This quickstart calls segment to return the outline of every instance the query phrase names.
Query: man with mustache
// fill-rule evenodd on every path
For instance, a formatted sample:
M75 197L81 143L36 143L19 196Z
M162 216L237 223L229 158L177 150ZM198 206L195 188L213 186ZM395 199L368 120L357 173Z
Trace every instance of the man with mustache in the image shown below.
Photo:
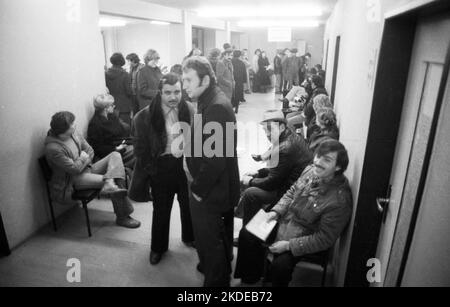
M178 142L182 137L182 125L186 126L191 124L194 112L193 107L187 102L182 99L181 81L178 75L171 73L163 76L159 84L159 91L152 104L137 114L133 122L134 151L136 156L136 163L128 196L133 200L141 202L146 202L150 200L149 189L151 185L153 200L152 241L151 245L150 262L153 266L159 263L164 253L168 250L170 218L174 197L176 193L180 208L182 231L182 241L188 246L194 247L194 238L189 205L189 200L186 175L183 168L183 142Z
M291 280L293 271L297 263L302 260L302 256L313 254L327 250L333 246L350 220L352 213L352 195L348 181L344 174L349 162L348 154L344 146L336 140L326 140L315 151L313 166L307 167L302 175L298 180L269 213L269 220L278 220L278 225L267 241L269 251L274 257L268 275L274 287L286 287ZM244 284L252 284L258 282L262 276L266 252L262 243L244 228L240 233L238 254L235 274L235 278L241 278Z

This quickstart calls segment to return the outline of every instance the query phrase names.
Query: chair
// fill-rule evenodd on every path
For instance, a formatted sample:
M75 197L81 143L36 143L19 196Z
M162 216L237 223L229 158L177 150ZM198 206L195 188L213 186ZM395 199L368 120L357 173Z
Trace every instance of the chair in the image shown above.
M321 266L322 272L321 287L325 287L326 283L326 279L328 270L328 264L331 256L334 250L334 246L326 251L323 251L313 254L306 255L302 256L300 261L297 263L296 267L303 262L315 264ZM267 251L264 264L263 279L263 286L267 285L267 275L269 270L270 260L268 259L269 251Z
M71 198L75 201L81 201L85 214L87 228L89 237L92 237L89 215L87 205L93 200L98 197L100 193L100 189L94 189L90 190L75 190ZM47 192L48 202L50 209L53 227L55 233L57 230L57 226L55 217L54 212L53 204L50 193L49 182L52 177L52 170L47 161L45 156L38 158L39 164L46 183L46 188Z

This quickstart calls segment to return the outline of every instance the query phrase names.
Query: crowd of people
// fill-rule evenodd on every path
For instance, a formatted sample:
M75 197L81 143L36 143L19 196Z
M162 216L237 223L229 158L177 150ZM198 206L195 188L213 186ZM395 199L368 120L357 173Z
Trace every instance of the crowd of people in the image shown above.
M264 51L256 50L252 64L248 58L248 50L235 50L227 43L222 50L213 48L205 58L197 47L179 64L173 66L168 74L160 68L158 52L151 49L144 55L144 65L136 54L124 55L117 53L110 58L112 66L106 73L106 85L110 91L94 98L95 113L89 124L87 140L77 132L74 115L69 112L59 112L53 116L45 146L47 160L54 171L50 186L54 200L64 203L70 202L73 190L99 188L102 195L111 198L119 227L140 228L140 222L132 218L133 206L130 200L141 202L153 201L150 264L157 265L168 250L170 217L175 195L180 206L183 243L197 250L199 261L197 270L204 274L204 286L229 287L234 244L238 246L235 276L247 285L261 280L268 253L273 255L269 276L274 286L288 286L295 265L303 256L331 249L351 218L352 202L349 184L344 174L349 162L347 151L339 141L339 132L331 102L324 87L324 73L320 67L308 69L309 54L297 58L295 50L279 50L272 67ZM276 92L284 93L282 109L265 111L261 124L271 144L267 152L254 156L254 160L265 162L267 167L240 178L237 154L237 139L236 114L240 103L245 102L244 95L252 90L266 92L271 86L271 74L276 76ZM265 210L278 224L267 241L263 243L243 227L238 238L233 239L234 217L242 218L245 226L260 210ZM221 129L222 145L215 144L212 156L205 150L217 129ZM129 72L122 69L129 60Z

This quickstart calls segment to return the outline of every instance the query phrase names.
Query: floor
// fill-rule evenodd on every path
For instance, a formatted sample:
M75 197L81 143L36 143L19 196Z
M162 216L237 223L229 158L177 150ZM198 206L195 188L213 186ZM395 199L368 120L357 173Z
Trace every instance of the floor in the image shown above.
M152 210L151 203L135 203L134 217L142 222L142 226L134 231L115 226L112 206L109 200L97 200L90 204L90 216L93 229L93 237L88 239L83 210L77 206L57 219L59 230L55 233L50 226L44 228L26 242L15 249L10 257L0 259L0 286L33 286L50 287L54 286L69 287L79 286L88 287L98 286L103 287L113 286L124 287L197 287L202 286L203 276L195 270L198 260L195 249L186 247L181 241L181 232L178 203L174 203L174 208L172 213L169 251L157 266L150 266L148 259L150 246ZM280 103L273 93L246 95L247 102L241 105L238 120L242 133L239 134L238 154L241 174L263 167L251 159L250 154L260 152L267 148L267 140L258 125L264 111L268 109L280 108ZM292 286L320 286L320 269L303 267L295 271ZM72 271L68 264L69 259L79 259L81 266L80 275L81 279L79 283L69 283L67 277ZM235 219L236 236L242 226L241 220ZM232 286L239 286L239 280L232 280Z

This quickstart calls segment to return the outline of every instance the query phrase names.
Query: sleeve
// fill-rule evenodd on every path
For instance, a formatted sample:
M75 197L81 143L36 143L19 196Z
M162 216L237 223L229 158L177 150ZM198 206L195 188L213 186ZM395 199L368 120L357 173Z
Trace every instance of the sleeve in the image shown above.
M124 82L123 87L124 85L125 91L127 96L130 97L132 96L132 87L131 89L132 83L132 79L130 74L129 73L125 73L125 76L123 82Z
M219 123L224 133L223 138L223 151L221 157L214 156L209 158L203 155L198 173L191 186L192 192L203 199L207 197L224 171L226 166L226 147L227 143L226 126L226 120L224 107L219 104L210 106L204 115L205 123L214 122ZM208 139L207 134L204 138Z
M233 84L232 77L230 78L226 78L227 70L224 64L220 62L217 65L217 77L218 83L231 88Z
M318 231L309 236L291 239L290 242L290 249L293 255L297 257L308 254L313 254L331 248L347 225L351 217L352 212L351 207L351 199L343 202L336 200L332 203L329 206L322 215L319 222Z
M277 212L279 216L282 217L287 213L289 207L293 200L298 188L298 186L300 183L300 178L284 195L275 206L271 211Z
M148 79L150 78L149 74L144 70L140 70L138 74L138 84L139 92L142 97L147 98L153 99L157 94L158 91L150 88L149 83L150 83Z
M132 124L131 132L133 141L134 151L135 156L138 160L139 163L143 160L146 155L147 149L148 147L149 149L148 139L144 134L144 129L141 129L140 124L142 113L141 113L133 119Z
M274 168L270 168L267 176L260 178L254 178L251 182L250 186L259 188L268 191L273 191L279 189L287 179L292 168L293 157L287 153L281 150L279 157L278 166Z
M89 161L88 159L84 159L80 158L74 160L67 156L64 151L51 145L46 145L46 156L47 160L70 175L78 175L82 173L86 167Z

